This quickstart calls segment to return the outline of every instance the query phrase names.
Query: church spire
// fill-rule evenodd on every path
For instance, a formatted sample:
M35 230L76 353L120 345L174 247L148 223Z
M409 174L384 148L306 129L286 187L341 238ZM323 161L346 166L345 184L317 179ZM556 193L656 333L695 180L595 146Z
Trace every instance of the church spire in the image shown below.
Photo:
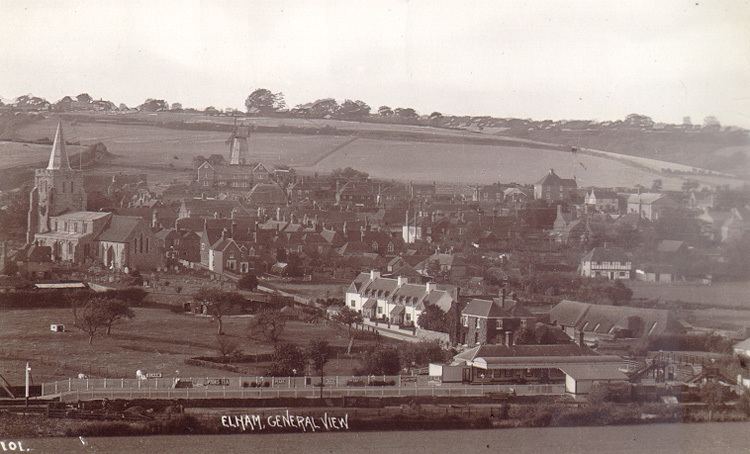
M47 169L52 170L60 169L69 170L71 169L67 153L65 147L65 142L63 136L62 127L59 121L57 127Z

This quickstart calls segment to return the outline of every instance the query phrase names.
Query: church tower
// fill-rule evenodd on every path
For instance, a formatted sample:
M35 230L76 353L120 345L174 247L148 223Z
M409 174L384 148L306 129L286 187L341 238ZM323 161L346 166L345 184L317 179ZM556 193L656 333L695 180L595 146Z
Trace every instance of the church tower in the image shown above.
M70 165L67 153L61 124L58 123L47 167L35 170L34 186L30 194L30 204L28 216L27 243L33 242L35 234L49 232L50 228L49 222L50 216L56 216L66 212L85 211L86 207L86 196L83 185L83 173L79 170L73 170Z

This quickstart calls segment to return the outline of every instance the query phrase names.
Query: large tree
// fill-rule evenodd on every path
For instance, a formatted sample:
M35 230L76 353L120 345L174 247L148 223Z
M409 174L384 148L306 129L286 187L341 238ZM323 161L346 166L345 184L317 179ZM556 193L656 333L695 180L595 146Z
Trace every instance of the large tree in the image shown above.
M358 370L358 374L363 375L393 375L398 374L401 368L401 361L399 352L395 347L389 346L385 346L381 344L376 346L365 352L362 362L362 368Z
M138 110L149 112L153 112L167 110L169 109L169 104L165 100L161 99L157 99L147 98L144 103L138 106Z
M388 106L380 106L378 109L378 114L382 117L390 117L394 114L392 109Z
M129 307L127 303L119 299L107 299L102 302L105 314L106 328L106 334L110 335L112 326L117 323L126 319L131 319L135 317L133 310Z
M264 339L274 344L277 344L286 326L287 318L281 311L272 309L264 309L252 318L248 326L248 337Z
M248 113L259 112L257 113L265 114L272 113L284 109L286 105L283 93L280 92L274 93L267 89L263 88L260 88L253 91L245 100L245 106Z
M341 105L338 111L338 116L349 119L360 119L366 117L370 114L371 109L369 105L364 102L360 100L354 101L350 99L346 99Z
M258 285L258 279L253 272L248 273L238 280L237 285L238 289L247 290L255 290Z
M78 95L77 94L76 99L77 101L82 103L89 104L93 102L93 98L87 93L82 93Z
M320 397L323 398L324 374L324 368L331 356L331 350L327 341L319 339L310 342L306 350L306 356L314 372L320 376Z
M93 339L96 333L102 329L106 328L108 321L108 315L105 307L106 301L99 298L90 298L81 308L74 304L73 306L74 322L74 326L84 332L89 336L89 344L93 344Z
M276 346L274 352L272 360L272 365L269 371L269 375L274 376L295 376L304 373L305 361L305 354L301 348L296 345L288 343L283 343Z
M206 309L206 313L212 317L217 323L217 335L223 335L223 317L230 312L232 307L236 304L240 304L245 301L243 297L235 292L228 292L213 288L203 287L194 296L195 301L204 305Z
M352 325L359 323L362 323L363 319L361 314L345 306L340 310L340 312L335 316L335 320L347 326L348 337L351 339L352 337Z

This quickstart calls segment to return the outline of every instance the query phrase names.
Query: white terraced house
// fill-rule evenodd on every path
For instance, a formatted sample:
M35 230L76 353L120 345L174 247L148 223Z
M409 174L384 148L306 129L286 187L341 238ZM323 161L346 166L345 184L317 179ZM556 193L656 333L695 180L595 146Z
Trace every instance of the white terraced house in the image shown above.
M416 284L409 283L407 279L402 277L392 278L382 278L377 270L367 273L360 273L348 287L345 294L345 300L347 307L362 314L364 318L385 320L392 324L403 325L415 325L420 314L430 305L435 305L445 312L449 310L455 298L455 293L446 288L438 289L436 283Z

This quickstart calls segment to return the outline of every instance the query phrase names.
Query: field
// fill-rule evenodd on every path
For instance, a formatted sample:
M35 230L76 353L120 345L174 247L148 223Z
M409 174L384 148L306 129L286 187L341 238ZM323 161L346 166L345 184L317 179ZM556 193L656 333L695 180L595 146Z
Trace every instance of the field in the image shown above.
M686 284L670 285L651 284L634 281L630 281L626 284L632 289L636 298L645 298L696 303L725 308L739 308L750 310L750 282L717 283L709 286L703 285L690 285Z
M250 137L251 156L269 166L284 164L294 166L302 173L326 172L336 168L349 166L363 170L378 178L433 182L493 183L498 181L532 183L540 179L550 167L563 177L577 177L580 186L632 186L638 184L649 186L654 179L661 178L666 189L679 188L684 180L677 176L664 176L657 173L665 164L621 155L618 160L581 153L573 155L553 146L517 139L470 132L417 126L351 122L336 120L317 120L274 118L253 118L251 123L261 127L277 127L290 126L307 128L336 127L338 134L300 134L282 130L258 132ZM93 114L66 120L66 139L86 145L102 141L116 157L95 171L100 172L146 172L152 184L190 179L193 158L199 155L227 154L227 132L169 128L158 126L157 122L211 123L232 124L232 118L171 113L149 114L111 115ZM45 147L6 142L0 150L0 168L37 163L45 158ZM33 140L52 136L58 118L51 116L45 119L27 122L14 129L10 136L17 140ZM712 177L699 177L708 183L739 183L735 180ZM136 120L145 124L105 123L100 120L115 121Z
M72 312L66 309L12 310L0 312L0 373L14 385L23 381L23 365L28 360L31 364L35 383L72 377L84 373L99 376L135 378L136 370L163 373L165 377L182 376L236 376L240 374L221 370L187 365L183 361L190 357L203 355L216 356L216 324L208 318L177 314L162 309L136 308L134 319L114 327L110 336L103 335L95 337L93 344L89 346L87 335L73 328ZM323 338L333 345L346 346L348 342L345 331L332 326L289 321L282 335L282 342L291 342L303 347L314 339ZM235 339L244 353L272 352L271 346L256 340L251 340L244 336L249 320L248 316L224 317L224 329L226 336ZM351 374L352 368L358 365L356 360L333 359L326 367L326 374ZM262 375L268 364L242 365L245 375ZM64 323L70 331L62 333L50 332L49 325L53 323Z

